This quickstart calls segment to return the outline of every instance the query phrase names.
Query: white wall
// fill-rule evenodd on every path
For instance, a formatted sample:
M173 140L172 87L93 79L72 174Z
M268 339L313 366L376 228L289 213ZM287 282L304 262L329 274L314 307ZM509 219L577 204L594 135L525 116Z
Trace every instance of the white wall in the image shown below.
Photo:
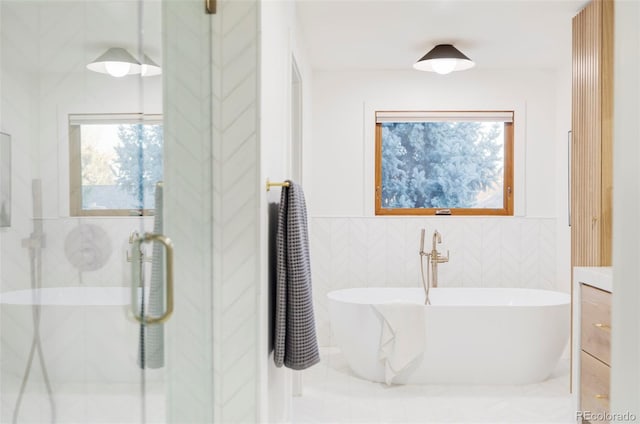
M569 249L566 225L566 133L570 125L570 73L564 67L561 71L547 70L472 70L444 76L413 71L314 71L313 142L305 166L308 173L308 201L311 220L311 240L314 293L321 344L332 344L328 323L326 293L339 288L366 286L420 286L418 247L420 228L426 228L429 235L437 228L443 235L442 251L451 250L451 261L440 266L441 285L446 286L497 287L525 287L569 291ZM515 217L374 217L374 110L412 110L514 110L515 162Z
M571 229L568 222L569 194L568 185L569 181L568 150L568 132L571 128L571 107L572 73L570 59L568 64L559 67L556 73L556 104L555 113L556 117L555 140L555 159L556 180L554 188L556 195L556 252L557 256L556 267L556 289L570 293L571 269ZM571 46L567 46L567 58L571 57Z
M110 113L133 112L161 113L162 88L160 78L141 79L129 77L116 79L86 70L84 65L96 56L101 48L61 48L68 40L63 33L54 38L39 27L38 16L53 13L55 24L63 28L74 28L74 37L93 39L93 24L87 16L86 25L77 26L85 17L81 2L44 9L41 3L15 3L3 5L2 40L2 129L12 135L13 158L12 179L13 220L11 228L2 230L2 262L6 265L3 269L2 290L23 289L29 286L27 251L21 247L21 241L32 232L32 204L31 179L36 178L42 179L44 230L47 235L46 244L43 252L44 286L65 286L78 284L101 285L125 285L129 267L123 260L128 234L148 223L149 219L129 218L69 218L69 180L68 117L69 113ZM114 252L103 269L82 275L69 263L64 254L65 238L79 223L98 225L105 229ZM33 26L29 36L25 35L27 23ZM104 17L92 15L96 19L104 21Z
M121 44L132 52L137 39L137 22L121 23L122 15L108 13L112 7L125 6L97 2L89 9L84 2L70 2L53 5L42 2L23 3L15 2L3 5L2 40L2 108L4 129L13 135L13 224L2 236L3 290L22 289L29 287L26 249L21 248L21 240L32 232L32 205L31 180L38 177L42 182L44 230L48 237L43 251L44 287L84 284L93 285L126 285L130 274L127 263L123 259L129 232L141 229L152 221L148 218L69 218L69 142L68 115L80 113L162 113L162 87L160 77L144 78L126 77L118 79L88 71L84 66L104 51L102 45L106 43L95 28L110 25L119 27L118 36L128 40L128 45ZM106 265L99 270L81 274L69 263L64 254L65 239L78 224L91 224L104 228L113 251ZM127 5L127 9L117 9L131 18L136 5ZM55 36L47 32L44 22L56 28ZM148 39L155 33L148 29ZM158 54L149 53L160 61Z
M389 72L314 72L314 137L310 164L309 207L311 216L373 216L373 193L373 111L379 108L400 108L434 110L464 109L515 109L515 195L517 215L533 217L555 217L556 185L555 156L549 153L555 151L555 99L556 77L553 71L507 71L480 69L443 76L413 71Z
M162 89L159 77L141 80L130 76L118 80L86 70L84 65L104 51L105 42L95 29L103 25L112 28L118 23L118 36L130 40L129 50L137 41L137 26L129 27L120 23L121 14L105 13L120 5L97 2L86 8L87 2L2 2L0 89L2 99L0 128L12 135L12 226L0 231L1 291L27 289L31 286L28 252L20 243L33 231L31 182L35 177L42 180L44 246L42 253L42 284L46 287L83 285L88 286L129 286L131 277L130 266L124 258L130 231L149 228L150 218L106 217L69 217L69 182L68 113L161 112ZM114 308L112 317L86 308L45 308L42 313L42 321L51 327L40 334L54 387L78 377L82 382L92 380L92 369L111 375L123 370L124 357L128 361L130 377L135 378L135 339L126 340L116 329L125 329L129 333L135 333L135 326L126 320L121 308ZM2 348L3 413L11 415L31 340L33 320L28 309L2 306ZM106 264L96 271L80 272L71 264L65 253L66 238L78 225L97 225L107 236L95 249L108 252ZM64 322L88 322L86 316L100 317L90 326L113 342L107 345L98 344L82 332L61 330ZM86 421L84 407L74 411L61 411L60 417L74 416L73 421ZM96 349L119 360L104 364L104 357L88 353ZM92 240L83 239L83 249L91 246ZM36 371L31 378L36 381L42 377ZM42 404L43 412L49 408ZM3 415L2 421L11 419Z
M229 102L244 106L245 96L254 104L255 92L240 91L239 97L221 91L223 76L221 36L223 23L234 29L230 15L237 17L237 9L229 4L223 13L213 17L204 13L202 3L196 0L162 1L163 39L165 111L164 123L165 141L165 233L171 237L175 247L175 312L166 325L167 346L166 389L167 422L214 422L252 420L255 416L255 379L245 378L247 373L255 370L255 349L239 347L238 338L251 342L254 338L252 304L240 303L226 310L219 305L237 297L237 291L229 289L231 283L236 290L242 291L255 280L255 267L247 266L246 273L229 280L237 260L256 255L246 244L255 240L251 230L255 228L255 219L246 219L246 233L234 239L220 226L234 202L227 201L229 180L220 177L224 172L220 163L227 140L220 129L229 128L228 121L222 119L222 99L225 93ZM240 16L247 15L250 31L244 31L250 41L255 35L252 6L248 1ZM250 181L238 181L238 195L252 195ZM228 245L232 238L242 254ZM238 397L243 397L245 408L238 408ZM248 298L255 294L250 290L245 290ZM237 338L228 337L233 329ZM248 154L247 162L252 163L252 156ZM248 78L250 88L254 79ZM230 221L229 227L238 228ZM255 123L255 116L248 122Z
M35 65L34 55L36 44L33 39L21 40L13 35L22 28L19 23L30 16L34 11L34 7L10 8L1 3L0 8L0 130L12 136L12 218L11 227L0 229L0 291L6 291L18 288L28 288L30 284L28 269L29 265L27 251L20 247L21 239L28 235L32 228L30 191L32 174L32 145L37 132L32 120L37 115L38 105L36 94L38 77L34 71ZM12 374L18 373L17 369L22 369L30 344L29 336L21 337L21 334L31 335L32 319L25 317L1 305L0 334L2 338L0 349L2 360L0 372L4 394L0 400L0 421L10 421L15 397L10 394L19 387Z
M32 165L34 153L34 141L37 137L37 125L33 125L33 119L38 117L38 75L35 71L37 62L34 58L37 46L37 40L31 39L23 40L16 36L21 29L20 22L29 18L36 8L23 5L23 7L8 7L4 3L0 9L2 20L0 25L1 35L0 58L0 130L11 135L12 153L12 208L11 227L0 229L0 244L2 251L0 258L2 276L0 287L2 291L18 288L25 288L29 286L29 276L27 272L18 272L28 270L28 258L25 250L20 248L21 239L27 236L32 229L31 212L31 179L33 174Z
M555 264L556 258L555 235L555 218L527 218L515 217L508 220L478 217L383 217L317 217L311 219L311 243L314 302L320 346L335 345L330 333L326 294L333 290L355 287L421 287L419 252L420 231L423 227L427 233L426 243L430 250L433 231L437 229L442 235L442 243L437 249L444 254L450 252L450 261L439 266L439 287L511 287L555 289Z
M118 113L134 113L141 111L152 114L162 114L162 77L153 77L145 79L129 77L119 79L85 70L81 60L69 60L75 65L66 72L41 72L38 88L39 107L38 136L34 148L38 155L32 171L35 178L42 179L43 213L48 244L43 252L43 268L49 271L43 285L52 287L79 284L117 286L128 285L130 280L129 264L123 259L126 251L129 247L128 238L132 231L142 232L152 226L153 218L125 217L69 217L69 139L68 120L70 114L93 113L99 114ZM76 226L88 224L98 226L105 231L109 244L103 248L112 250L106 265L97 271L80 273L69 263L65 256L66 237ZM84 57L86 52L75 52L80 57ZM86 240L87 245L92 241Z
M292 62L296 62L303 80L303 150L310 140L311 94L311 70L306 59L303 35L297 24L295 2L283 1L261 2L261 54L260 58L261 82L261 136L261 184L261 188L267 178L275 182L291 179L292 175L291 97ZM261 238L262 255L261 276L261 315L263 320L261 342L262 411L261 415L263 420L270 423L287 422L291 419L292 372L285 368L277 368L274 363L269 340L272 336L270 295L273 295L275 256L270 244L274 242L276 216L281 190L275 188L268 192L262 190L260 208L262 221Z
M617 1L615 6L614 61L614 170L613 268L612 343L611 412L621 414L630 413L635 415L635 420L620 419L615 422L638 422L640 418L640 368L638 360L640 349L640 315L638 306L640 302L640 247L638 243L640 232L638 221L640 214L640 175L639 171L640 155L639 145L640 135L640 27L640 4L635 1Z

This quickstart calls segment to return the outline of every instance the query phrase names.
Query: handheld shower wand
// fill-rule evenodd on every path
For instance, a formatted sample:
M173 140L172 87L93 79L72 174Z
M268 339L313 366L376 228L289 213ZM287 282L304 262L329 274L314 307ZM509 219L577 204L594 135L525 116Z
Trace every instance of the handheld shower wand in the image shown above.
M425 256L430 257L430 253L424 252L425 228L421 229L420 245L420 249L419 253L420 257L420 267L422 279L423 286L425 294L425 305L430 305L429 292L429 288L430 284L427 281L429 277L427 268L427 278L425 279L424 267L424 263L423 258Z
M40 321L41 307L39 295L39 291L42 287L42 261L41 250L45 244L45 237L43 232L42 213L42 197L41 180L35 178L32 183L33 219L33 230L29 237L22 240L22 246L29 250L31 288L33 293L32 304L33 334L32 342L23 378L12 417L12 423L16 424L18 419L21 404L31 370L35 353L38 353L40 365L46 387L51 409L51 422L56 423L56 412L53 394L43 354L40 337Z

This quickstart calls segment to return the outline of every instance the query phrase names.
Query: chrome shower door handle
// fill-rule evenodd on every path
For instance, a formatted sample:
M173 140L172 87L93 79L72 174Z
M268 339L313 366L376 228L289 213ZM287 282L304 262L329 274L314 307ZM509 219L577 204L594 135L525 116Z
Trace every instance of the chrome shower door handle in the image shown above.
M145 233L143 236L133 241L132 266L132 277L131 310L133 318L137 321L146 325L160 324L166 322L172 314L174 309L174 287L173 244L169 238L161 234ZM165 260L166 276L165 274L166 284L166 309L164 313L157 317L151 317L143 316L139 313L138 302L138 289L140 281L140 251L139 247L142 242L148 243L155 241L159 242L164 246L166 253Z

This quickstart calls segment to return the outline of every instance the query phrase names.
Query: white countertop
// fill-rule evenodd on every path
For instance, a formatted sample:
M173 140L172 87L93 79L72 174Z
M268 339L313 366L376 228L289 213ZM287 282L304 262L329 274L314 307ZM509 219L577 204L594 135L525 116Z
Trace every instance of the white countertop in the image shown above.
M613 284L612 279L612 267L574 267L573 280L576 285L582 283L604 290L611 292Z

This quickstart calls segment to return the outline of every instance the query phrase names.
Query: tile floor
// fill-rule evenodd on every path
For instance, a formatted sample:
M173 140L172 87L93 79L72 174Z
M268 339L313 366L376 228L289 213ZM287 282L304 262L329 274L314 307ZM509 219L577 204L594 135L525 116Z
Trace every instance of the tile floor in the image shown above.
M353 375L338 348L322 348L322 362L303 373L303 396L293 398L293 423L465 423L562 424L575 423L572 398L568 391L569 359L562 360L549 380L542 383L522 386L480 386L404 385L390 386L361 379ZM139 423L141 415L139 387L132 385L112 385L96 387L84 385L56 386L57 423ZM27 394L23 400L19 422L30 423L50 422L50 412L44 388L36 384L28 386ZM164 423L164 401L163 384L150 384L147 393L146 423ZM1 422L9 422L15 403L15 396L4 392L0 397Z
M387 386L358 378L352 373L338 348L322 348L321 352L322 362L306 371L303 376L303 395L293 399L293 423L493 423L533 423L546 424L575 423L575 414L572 398L568 391L569 377L569 359L560 360L556 370L547 381L536 384L516 386L479 386L407 385Z
M150 424L161 424L166 422L165 415L165 403L164 384L156 383L147 385L147 392L143 405L139 384L54 384L55 414L55 424L139 424L143 422ZM27 387L22 403L17 423L32 424L52 423L51 407L43 384L31 382ZM17 397L17 393L13 390L0 394L0 423L11 423Z

